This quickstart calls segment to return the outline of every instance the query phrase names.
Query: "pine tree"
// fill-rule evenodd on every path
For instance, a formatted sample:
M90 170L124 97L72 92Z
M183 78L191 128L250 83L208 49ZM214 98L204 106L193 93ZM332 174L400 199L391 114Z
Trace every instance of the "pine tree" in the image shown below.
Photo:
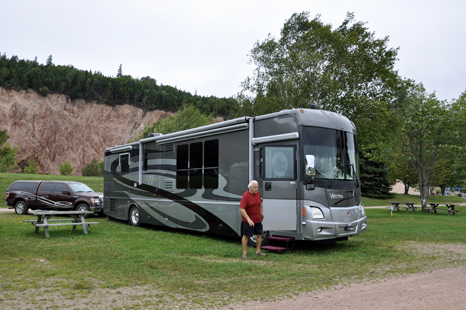
M390 193L391 187L389 180L389 171L388 166L385 162L375 161L369 160L361 154L360 159L360 172L361 186L362 196L370 198L383 199L392 198L394 193Z
M122 64L120 64L117 75L117 78L123 77L122 70Z

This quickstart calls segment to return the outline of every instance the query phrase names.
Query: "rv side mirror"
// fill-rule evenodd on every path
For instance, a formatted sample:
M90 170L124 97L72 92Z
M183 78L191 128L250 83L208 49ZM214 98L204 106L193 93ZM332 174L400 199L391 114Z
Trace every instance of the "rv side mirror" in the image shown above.
M305 158L305 177L310 177L315 176L315 156L313 155L306 155Z
M315 156L313 155L306 155L305 158L305 178L311 179L310 180L310 182L307 182L306 187L307 190L311 190L315 189L314 179L315 177Z

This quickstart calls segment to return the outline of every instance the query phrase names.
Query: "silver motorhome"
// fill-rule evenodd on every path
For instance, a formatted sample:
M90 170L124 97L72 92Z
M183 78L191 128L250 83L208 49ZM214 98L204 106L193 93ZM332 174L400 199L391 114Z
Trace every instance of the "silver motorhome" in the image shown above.
M292 237L296 240L326 241L343 240L366 231L367 219L361 199L356 131L354 124L345 117L336 113L315 109L292 109L255 117L244 117L165 135L157 134L137 142L105 149L104 201L104 213L110 217L127 221L136 227L142 223L230 236L241 236L241 218L239 204L250 180L257 179L263 200L264 228L269 235Z

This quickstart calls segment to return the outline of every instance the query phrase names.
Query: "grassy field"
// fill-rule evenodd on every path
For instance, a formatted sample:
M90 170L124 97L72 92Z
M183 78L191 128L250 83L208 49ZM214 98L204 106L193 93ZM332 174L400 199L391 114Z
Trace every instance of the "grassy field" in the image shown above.
M152 296L142 305L136 299L131 309L154 308L169 308L173 303L187 307L208 307L226 305L243 300L271 300L342 284L382 279L398 275L461 265L466 263L466 256L438 246L445 244L466 247L466 207L457 207L461 212L454 216L449 216L445 213L435 215L424 212L394 212L392 218L388 209L366 209L369 220L367 233L352 238L348 241L325 246L307 242L297 242L294 250L281 254L268 253L266 257L254 257L252 248L248 249L250 258L246 261L241 259L240 238L225 238L189 232L147 227L132 227L120 221L108 221L106 217L95 217L91 220L101 222L89 229L89 235L84 235L79 227L74 232L67 226L50 228L50 239L45 239L43 230L36 236L33 225L22 221L35 218L31 216L20 216L13 213L0 213L0 289L4 297L0 299L0 306L9 302L16 293L31 289L59 290L62 295L71 298L101 289L119 290L126 287L137 286L155 288L161 294ZM66 179L80 180L97 190L102 187L102 178L70 178ZM396 197L400 201L415 201L411 197ZM36 176L19 175L18 179L32 178ZM5 189L4 178L1 174L1 186ZM53 175L50 179L65 179ZM39 302L34 309L41 309ZM49 176L37 176L41 180ZM389 205L384 201L377 205Z

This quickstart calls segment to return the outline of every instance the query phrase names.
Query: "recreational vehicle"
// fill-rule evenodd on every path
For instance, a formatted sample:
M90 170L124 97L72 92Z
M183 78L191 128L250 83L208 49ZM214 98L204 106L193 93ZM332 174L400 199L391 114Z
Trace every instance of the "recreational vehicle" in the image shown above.
M104 202L104 213L112 218L128 221L129 225L138 226L142 223L229 236L242 236L242 223L239 204L250 180L258 180L265 217L263 223L267 236L283 236L298 240L321 241L338 241L365 232L367 228L367 218L361 200L356 129L353 123L345 117L336 113L315 109L292 109L255 117L244 117L169 134L154 134L137 142L105 149Z

